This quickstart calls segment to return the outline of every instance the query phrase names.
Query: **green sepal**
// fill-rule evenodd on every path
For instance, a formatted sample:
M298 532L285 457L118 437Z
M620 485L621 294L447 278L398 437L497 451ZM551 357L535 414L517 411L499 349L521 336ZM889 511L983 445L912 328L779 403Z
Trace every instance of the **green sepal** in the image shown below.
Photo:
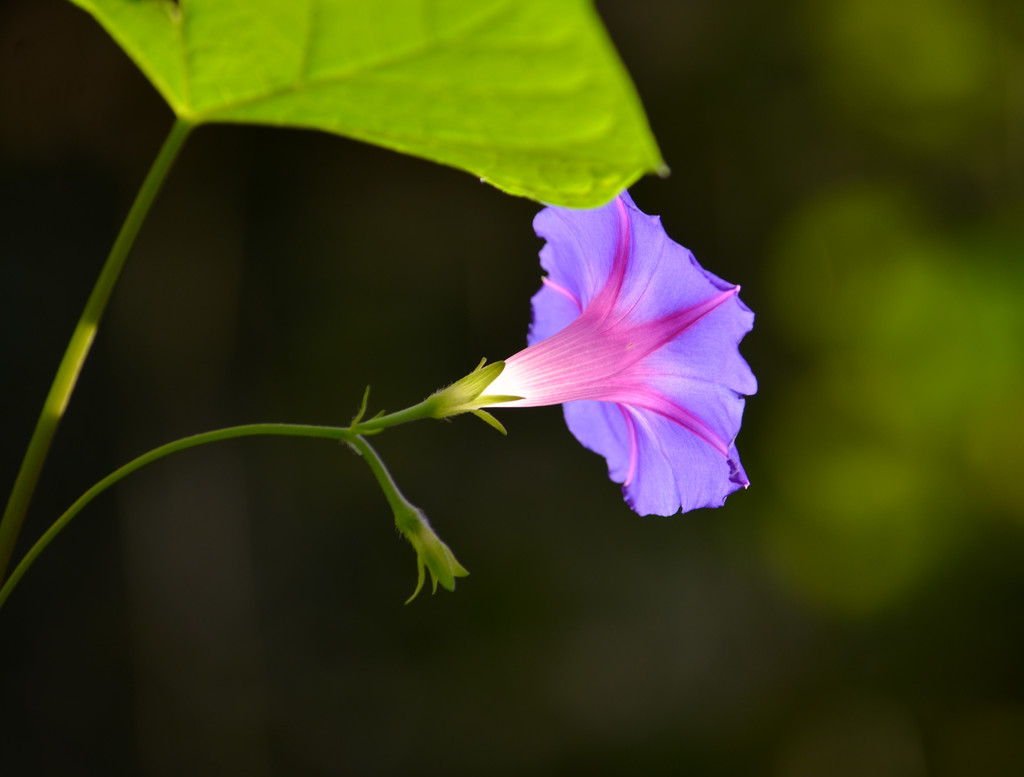
M507 431L501 422L488 412L483 410L478 409L471 411L474 415L479 418L502 434L507 436Z
M433 395L440 400L437 411L443 414L441 417L467 411L482 394L487 387L500 375L504 368L504 361L499 361L487 365L484 357L472 372Z
M483 395L478 398L478 404L481 406L487 406L504 403L516 401L523 399L525 397L518 395Z
M443 418L469 412L479 415L480 408L493 404L515 400L521 398L510 396L485 396L484 391L501 373L504 368L503 360L486 365L486 359L482 359L472 372L447 387L436 392L423 402L428 406L430 417ZM485 421L504 433L504 429L497 423L484 418Z

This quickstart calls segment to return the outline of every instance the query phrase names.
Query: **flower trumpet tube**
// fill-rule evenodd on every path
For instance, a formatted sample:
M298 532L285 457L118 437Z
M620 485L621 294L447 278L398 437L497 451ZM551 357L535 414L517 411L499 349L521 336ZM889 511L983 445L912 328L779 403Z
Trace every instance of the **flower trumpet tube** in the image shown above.
M756 381L737 346L753 325L753 314L739 298L739 289L700 267L691 252L668 238L658 218L643 214L625 192L605 206L590 211L548 207L535 217L534 230L548 242L541 252L541 264L547 275L532 301L533 320L528 337L528 347L505 360L504 367L479 398L477 406L523 407L562 404L569 429L584 446L606 457L611 479L622 484L625 499L637 513L667 515L696 508L720 506L729 494L749 484L735 445L746 396L756 392Z

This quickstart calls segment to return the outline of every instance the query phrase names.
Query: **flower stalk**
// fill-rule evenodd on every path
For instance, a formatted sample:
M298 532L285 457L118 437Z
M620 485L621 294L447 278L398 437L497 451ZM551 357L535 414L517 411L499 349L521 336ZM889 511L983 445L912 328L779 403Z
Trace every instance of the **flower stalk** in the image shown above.
M422 510L410 502L397 487L391 475L375 450L363 437L357 436L349 443L366 461L378 482L393 512L396 528L412 545L417 554L418 578L416 587L406 604L414 600L421 590L425 581L425 572L429 571L432 583L432 593L436 593L438 583L451 592L455 589L455 578L468 576L468 572L458 561L445 543L437 536Z
M273 436L316 437L346 441L351 441L356 437L349 428L285 424L252 424L220 429L190 436L168 443L139 456L116 470L95 484L73 503L49 528L29 550L0 588L0 608L32 564L43 551L81 510L107 489L134 472L169 455L206 444L249 436Z
M396 526L417 552L418 573L417 587L406 603L413 600L423 587L426 571L430 573L434 592L438 583L448 590L454 590L455 578L469 575L446 544L440 540L421 510L406 499L395 483L380 457L362 435L378 434L388 428L421 418L440 417L431 414L440 405L429 399L404 410L389 414L380 414L364 422L370 392L367 388L358 412L348 427L289 424L253 424L230 427L193 435L165 444L139 456L116 470L92 486L61 515L29 550L0 588L0 608L5 602L24 575L42 552L72 520L99 495L132 473L169 455L207 444L245 437L260 436L281 436L330 439L347 443L368 463L394 514Z

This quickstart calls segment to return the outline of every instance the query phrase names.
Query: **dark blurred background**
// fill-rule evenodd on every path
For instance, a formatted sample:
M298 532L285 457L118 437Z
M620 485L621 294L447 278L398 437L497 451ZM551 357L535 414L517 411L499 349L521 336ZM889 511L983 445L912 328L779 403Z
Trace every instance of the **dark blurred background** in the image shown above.
M0 773L7 775L724 775L920 777L1024 775L1024 269L1024 5L1017 0L639 1L598 5L642 96L673 176L636 183L632 196L714 273L739 284L758 321L741 348L761 381L737 444L754 486L719 508L667 519L635 517L597 457L578 446L555 408L501 413L508 439L470 418L404 427L380 437L378 446L406 494L423 508L472 575L450 592L402 605L415 583L415 563L365 465L341 445L321 441L253 438L189 452L147 468L91 505L41 558L0 613ZM140 452L185 434L250 421L347 423L369 382L372 408L400 409L469 371L482 356L501 359L522 347L540 271L531 220L538 206L484 186L469 175L329 135L247 127L202 127L189 141L136 245L54 447L23 533L19 554L90 484ZM0 490L6 494L66 341L131 200L172 121L169 109L104 32L85 14L61 0L4 0L0 12Z

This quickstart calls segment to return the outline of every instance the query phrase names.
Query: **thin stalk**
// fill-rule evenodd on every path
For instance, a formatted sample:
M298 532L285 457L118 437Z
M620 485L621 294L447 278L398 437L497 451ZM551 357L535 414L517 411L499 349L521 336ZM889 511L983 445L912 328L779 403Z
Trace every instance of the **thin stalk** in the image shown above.
M364 459L371 470L396 518L396 524L400 530L406 531L409 527L403 524L401 517L408 512L417 513L417 509L403 495L387 469L384 463L371 445L362 436L354 435L350 443Z
M456 578L468 576L468 572L458 561L450 549L436 534L424 513L402 494L380 457L364 437L357 436L349 443L365 460L373 473L393 512L396 526L413 547L417 555L418 578L416 587L406 604L414 600L424 585L425 573L429 571L434 592L439 582L449 591L454 591ZM382 418L397 417L397 413ZM361 428L353 426L353 431Z
M90 488L60 516L26 554L0 589L0 607L38 556L78 513L100 494L133 472L173 453L215 442L249 436L274 436L315 437L345 441L354 444L358 442L357 436L350 428L287 424L250 424L221 429L190 436L165 444L138 457L113 472ZM380 480L379 475L372 462L371 467Z
M95 337L97 328L137 234L158 192L193 125L179 118L175 122L141 187L110 252L74 331L45 401L0 522L0 581L3 579L52 441L69 401L79 375Z

